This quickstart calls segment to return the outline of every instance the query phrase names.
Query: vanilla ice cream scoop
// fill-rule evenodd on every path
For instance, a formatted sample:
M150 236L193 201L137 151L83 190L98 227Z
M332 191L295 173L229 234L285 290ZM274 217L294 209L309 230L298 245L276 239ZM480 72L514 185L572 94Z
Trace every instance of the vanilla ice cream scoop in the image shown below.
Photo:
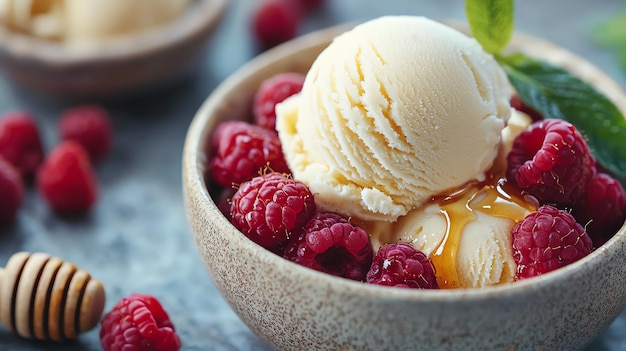
M165 24L182 15L189 4L191 0L69 0L65 0L66 39L78 41L92 41L139 32Z
M295 179L308 184L320 209L370 220L393 221L429 200L434 195L462 186L469 181L483 178L497 154L501 131L510 115L509 88L505 74L493 58L483 50L478 42L451 28L423 17L389 16L369 21L337 37L318 57L308 73L301 93L294 96L277 106L277 126L285 156Z
M375 250L387 243L400 242L408 242L428 256L434 264L438 283L441 288L477 288L497 285L514 281L517 268L513 255L511 231L514 225L537 208L537 204L525 198L518 189L510 186L503 180L490 179L486 182L472 184L458 192L432 201L420 208L413 210L393 223L377 221L357 223L369 233Z
M72 42L92 42L143 31L165 24L182 15L190 3L190 0L43 0L0 0L0 22L12 29L43 38L52 39L60 39Z

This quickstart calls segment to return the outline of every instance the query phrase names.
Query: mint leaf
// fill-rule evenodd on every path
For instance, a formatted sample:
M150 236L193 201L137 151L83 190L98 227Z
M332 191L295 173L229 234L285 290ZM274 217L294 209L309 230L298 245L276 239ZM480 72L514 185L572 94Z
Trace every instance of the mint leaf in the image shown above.
M465 5L466 14L471 32L473 37L483 46L484 50L492 54L498 54L506 47L512 35L514 27L514 9L513 0L466 0Z
M546 62L534 59L519 53L498 58L522 101L542 113L545 118L557 118L565 120L576 126L587 139L590 148L597 161L621 180L622 184L626 184L626 121L618 108L605 96L590 85L561 68Z

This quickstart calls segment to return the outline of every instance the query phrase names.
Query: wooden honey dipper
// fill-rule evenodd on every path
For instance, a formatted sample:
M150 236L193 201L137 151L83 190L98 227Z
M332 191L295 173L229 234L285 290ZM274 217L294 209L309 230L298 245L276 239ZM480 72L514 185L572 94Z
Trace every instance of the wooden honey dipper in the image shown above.
M105 291L101 282L91 278L89 273L78 268L73 264L43 253L20 252L12 255L4 269L0 268L0 322L8 329L25 338L60 341L77 338L78 334L92 329L98 324L105 305Z

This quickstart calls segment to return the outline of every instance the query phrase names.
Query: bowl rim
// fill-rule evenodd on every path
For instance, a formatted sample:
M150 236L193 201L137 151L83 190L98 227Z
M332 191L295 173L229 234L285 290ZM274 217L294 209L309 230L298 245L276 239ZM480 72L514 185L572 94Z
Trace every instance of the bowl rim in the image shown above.
M236 246L240 246L264 264L272 265L273 270L288 270L301 281L315 281L356 295L386 300L418 301L423 302L478 301L496 298L513 298L530 290L539 290L548 289L555 284L564 284L585 269L594 269L603 263L601 257L617 254L626 247L626 222L612 238L585 257L569 265L536 277L515 282L482 288L442 289L437 290L405 289L368 284L334 276L304 267L272 253L247 238L232 225L221 213L210 194L202 172L204 168L204 149L211 128L218 123L211 118L226 96L231 95L237 86L258 70L271 66L274 61L291 56L299 51L330 43L333 37L354 26L354 22L323 29L301 36L262 53L250 60L218 85L203 103L196 113L189 127L185 141L182 163L183 169L183 188L184 196L195 200L211 219L217 221L216 226L227 229L233 233L232 238ZM560 57L569 60L577 65L583 64L584 68L581 72L581 78L591 78L605 82L607 89L612 90L612 97L621 96L626 100L626 96L620 86L591 63L576 55L547 41L520 33L515 33L511 47L519 46L523 40L544 49L549 49Z
M167 23L136 33L129 34L94 42L88 42L79 44L61 41L52 41L13 31L4 26L0 26L0 51L15 58L39 61L54 66L71 66L79 64L102 64L108 61L115 61L139 57L155 52L166 50L199 34L209 32L219 20L227 8L228 0L191 0L184 14Z

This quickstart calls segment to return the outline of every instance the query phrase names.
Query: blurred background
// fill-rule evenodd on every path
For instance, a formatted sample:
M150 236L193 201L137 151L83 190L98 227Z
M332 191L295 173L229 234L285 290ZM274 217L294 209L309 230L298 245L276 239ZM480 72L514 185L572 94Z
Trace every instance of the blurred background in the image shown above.
M85 103L98 103L109 112L115 130L112 153L95 168L100 187L100 198L87 216L73 219L61 218L50 211L34 186L28 184L16 223L0 227L0 267L14 253L21 250L46 252L72 262L89 271L104 283L107 290L107 311L122 297L134 292L149 293L159 298L168 312L183 342L183 350L270 350L237 317L216 290L201 264L190 236L182 201L180 167L184 139L188 127L196 111L217 85L264 49L252 29L253 18L264 0L230 0L207 38L197 41L199 56L185 63L187 70L170 81L117 94L100 94L96 96L64 96L14 82L10 71L0 71L0 115L13 110L25 110L33 115L39 126L45 151L49 151L59 140L57 126L61 113L71 107ZM626 8L622 0L524 0L516 2L516 30L547 39L587 59L607 73L622 87L626 87ZM463 0L325 0L321 7L304 13L297 26L297 36L336 24L366 20L383 15L420 15L438 19L465 19ZM24 340L0 327L0 350L101 350L97 329L83 335L77 341L55 344ZM626 313L622 313L616 322L585 351L626 351ZM5 29L0 36L0 66L6 68L6 44L13 29ZM171 21L193 21L183 13ZM143 6L162 6L147 1ZM141 67L127 65L130 72ZM169 40L166 34L155 40ZM102 56L107 56L106 49L100 48ZM27 58L20 57L19 62L29 62Z

